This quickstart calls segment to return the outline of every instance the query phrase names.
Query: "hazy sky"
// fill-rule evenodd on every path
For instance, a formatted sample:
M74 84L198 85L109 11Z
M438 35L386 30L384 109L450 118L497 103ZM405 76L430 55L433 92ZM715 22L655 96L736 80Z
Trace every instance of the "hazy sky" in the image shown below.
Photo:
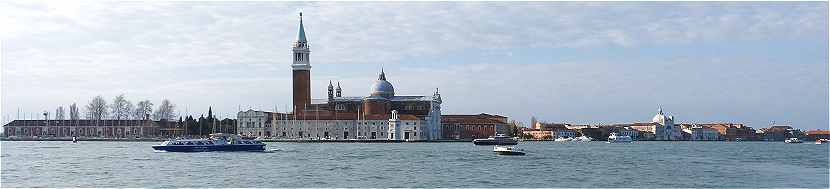
M234 115L240 109L284 110L291 103L291 44L297 36L297 10L304 11L304 23L311 49L312 79L312 98L324 98L329 80L341 82L345 96L366 96L382 66L398 95L429 95L438 87L444 100L444 114L494 113L525 122L533 115L544 121L590 124L650 121L659 106L674 116L678 122L727 122L744 123L756 128L765 127L773 121L807 129L828 128L828 2L645 2L580 2L485 2L354 3L348 2L104 2L75 3L18 1L2 1L0 5L0 58L3 122L16 118L18 109L33 114L75 102L83 107L94 95L103 95L109 102L116 94L125 93L132 102L148 98L157 105L164 97L177 104L179 113L201 114L211 106L223 117Z

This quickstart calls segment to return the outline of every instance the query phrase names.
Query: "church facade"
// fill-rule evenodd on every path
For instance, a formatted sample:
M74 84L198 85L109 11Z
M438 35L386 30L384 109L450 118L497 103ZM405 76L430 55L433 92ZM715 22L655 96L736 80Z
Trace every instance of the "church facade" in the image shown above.
M322 99L311 99L311 77L310 50L302 20L302 13L300 13L299 28L297 39L292 46L293 60L291 65L292 73L293 105L290 112L276 113L272 117L272 137L288 139L365 139L388 140L435 140L441 137L441 96L437 89L432 95L422 96L414 95L397 95L393 86L382 69L374 82L369 84L368 96L344 96L339 81L336 86L331 81L327 87L327 97Z

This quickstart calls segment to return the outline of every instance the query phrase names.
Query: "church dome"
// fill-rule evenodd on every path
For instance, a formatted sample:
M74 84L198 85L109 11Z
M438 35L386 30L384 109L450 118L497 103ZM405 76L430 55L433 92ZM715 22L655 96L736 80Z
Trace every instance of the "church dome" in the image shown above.
M379 96L387 98L394 96L394 88L392 84L386 80L385 75L386 74L382 71L378 79L371 87L370 92L371 96Z
M658 114L653 117L652 122L659 123L663 123L667 118L666 119L665 115Z
M652 122L659 123L665 123L663 122L667 119L669 119L663 114L662 109L658 109L658 113L653 117Z

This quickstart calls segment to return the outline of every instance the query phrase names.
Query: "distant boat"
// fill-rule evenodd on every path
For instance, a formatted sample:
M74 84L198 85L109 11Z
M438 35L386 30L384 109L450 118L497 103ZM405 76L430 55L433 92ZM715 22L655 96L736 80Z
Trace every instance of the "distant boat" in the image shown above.
M476 145L514 145L518 144L517 140L514 139L503 134L497 134L496 136L492 136L486 139L474 139L473 142Z
M493 151L500 155L525 155L525 152L521 149L519 149L507 146L495 146Z
M211 134L209 139L175 139L166 141L159 145L154 145L151 147L155 150L171 152L194 152L217 151L265 151L265 144L259 141L243 139L238 135L217 133L218 134Z
M796 138L791 138L784 141L786 143L802 143L802 141L800 139Z
M611 133L611 134L608 138L608 142L606 143L630 143L633 141L631 137L630 136L622 135L617 135L617 133Z
M77 138L73 136L72 138L72 142L75 143L77 143Z

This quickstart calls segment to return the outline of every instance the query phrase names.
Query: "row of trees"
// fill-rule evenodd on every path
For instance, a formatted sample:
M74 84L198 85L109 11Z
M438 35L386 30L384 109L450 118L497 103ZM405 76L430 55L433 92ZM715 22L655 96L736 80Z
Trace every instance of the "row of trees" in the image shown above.
M212 133L236 133L236 120L227 118L223 119L217 118L212 112L212 108L209 108L207 118L203 114L199 116L201 117L195 118L189 115L185 118L183 120L181 116L177 124L185 129L185 135L192 136L201 136L206 135Z
M135 104L128 100L123 93L113 98L112 103L108 103L103 97L99 95L94 97L85 107L85 118L89 120L101 120L105 119L122 120L136 120L149 119L160 120L164 119L169 120L173 120L176 118L175 105L165 98L159 105L157 109L153 109L153 103L148 100L139 101ZM69 106L69 119L74 120L80 119L80 114L76 103L74 103ZM55 119L62 120L66 119L63 106L59 106L55 111Z

